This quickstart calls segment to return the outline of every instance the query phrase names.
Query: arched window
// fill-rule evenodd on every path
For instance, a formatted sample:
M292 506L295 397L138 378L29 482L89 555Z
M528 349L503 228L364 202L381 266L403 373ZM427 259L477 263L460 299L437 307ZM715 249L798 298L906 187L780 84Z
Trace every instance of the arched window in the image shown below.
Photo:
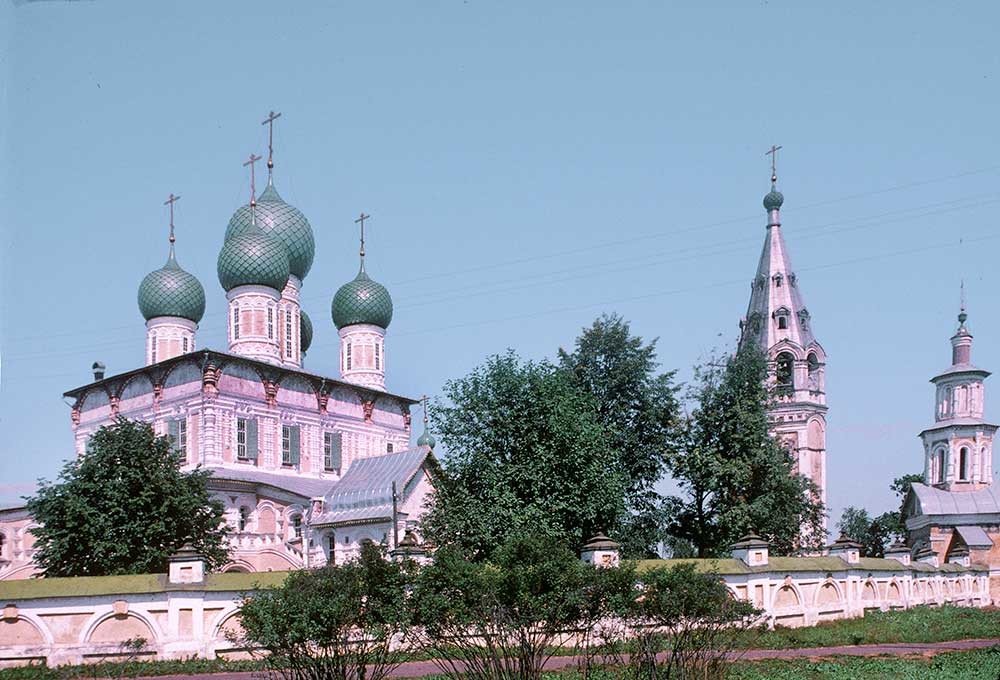
M815 352L810 352L807 359L809 382L809 389L812 390L817 391L822 389L820 374L821 367Z
M968 468L969 464L969 449L966 447L962 447L959 452L959 479L965 481L969 479L969 472Z
M239 509L239 513L238 528L239 532L246 532L248 525L250 512L248 508L244 506Z
M778 355L776 362L776 380L777 388L781 391L790 391L794 389L794 357L789 353L785 352Z
M946 479L946 451L942 449L938 455L938 470L937 483L944 483Z

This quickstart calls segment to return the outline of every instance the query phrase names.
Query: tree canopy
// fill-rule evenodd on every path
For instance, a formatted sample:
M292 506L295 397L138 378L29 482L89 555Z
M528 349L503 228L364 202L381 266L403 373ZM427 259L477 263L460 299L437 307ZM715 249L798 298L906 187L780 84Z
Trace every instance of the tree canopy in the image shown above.
M429 538L439 544L456 544L478 558L488 557L509 535L530 532L578 546L596 530L616 525L623 512L627 477L598 414L593 398L579 389L572 376L550 363L525 361L511 351L490 358L465 377L447 382L444 389L444 399L435 403L434 420L446 448L445 466L436 479L435 500L422 522Z
M156 436L150 424L121 418L97 431L90 440L86 454L65 464L56 483L42 479L36 495L27 500L27 509L41 526L32 530L37 539L35 558L45 576L84 576L166 572L169 557L187 542L204 555L209 569L221 566L227 559L222 505L210 497L206 484L210 473L199 469L181 472L182 459L167 437Z
M902 510L902 506L913 483L923 481L923 474L911 473L894 479L888 488L895 493L900 504L899 510L885 512L873 518L865 509L851 506L845 508L838 523L838 529L849 538L863 545L862 555L872 557L883 557L889 542L895 540L905 540L907 534Z
M655 340L645 345L642 338L631 334L629 323L616 315L602 315L576 339L572 352L559 349L559 366L570 372L580 389L594 398L599 419L607 431L610 447L617 453L626 483L626 509L616 526L607 528L621 543L624 556L637 558L655 556L657 543L662 539L662 497L653 487L664 475L666 464L674 447L679 423L679 407L673 371L659 374Z
M724 555L731 544L747 533L756 533L769 540L776 551L788 553L823 541L822 522L824 510L815 485L796 471L792 454L769 433L767 409L771 401L766 356L754 345L748 343L740 346L736 353L720 361L711 361L697 370L696 383L691 394L695 407L687 421L681 444L667 466L683 492L668 499L669 535L692 543L699 557Z

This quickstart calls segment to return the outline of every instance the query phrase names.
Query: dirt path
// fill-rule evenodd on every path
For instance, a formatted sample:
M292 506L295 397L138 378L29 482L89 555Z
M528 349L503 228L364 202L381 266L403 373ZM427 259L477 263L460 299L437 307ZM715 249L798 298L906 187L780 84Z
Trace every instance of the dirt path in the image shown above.
M824 647L780 649L755 649L738 653L738 658L749 660L828 657L835 656L900 656L920 654L933 654L950 651L961 651L979 649L1000 645L1000 638L976 640L964 640L929 643L901 643ZM258 672L225 672L191 676L187 675L143 676L137 680L185 680L189 678L200 678L204 680L257 680L266 676ZM440 674L440 669L431 661L414 661L404 663L391 674L395 678L418 678ZM552 657L545 666L546 670L559 670L577 664L577 656Z

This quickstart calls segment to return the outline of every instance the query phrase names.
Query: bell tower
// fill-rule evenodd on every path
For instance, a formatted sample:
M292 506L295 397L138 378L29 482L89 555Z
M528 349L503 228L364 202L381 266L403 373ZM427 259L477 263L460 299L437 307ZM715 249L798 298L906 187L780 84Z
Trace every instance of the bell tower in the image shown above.
M768 413L772 434L794 454L797 470L817 485L822 502L826 504L826 405L825 382L826 354L814 335L810 313L805 305L797 276L793 271L781 228L780 211L785 197L776 189L777 178L774 161L778 146L768 152L772 157L771 190L762 201L768 217L764 244L755 278L751 283L751 295L746 316L741 323L741 343L755 342L767 356L776 397Z
M930 380L935 386L935 424L920 433L925 452L925 484L953 492L976 491L992 484L992 446L997 426L984 420L984 380L990 375L988 371L978 368L971 363L971 350L973 337L966 326L967 316L964 299L958 317L959 327L951 338L952 362L950 367Z

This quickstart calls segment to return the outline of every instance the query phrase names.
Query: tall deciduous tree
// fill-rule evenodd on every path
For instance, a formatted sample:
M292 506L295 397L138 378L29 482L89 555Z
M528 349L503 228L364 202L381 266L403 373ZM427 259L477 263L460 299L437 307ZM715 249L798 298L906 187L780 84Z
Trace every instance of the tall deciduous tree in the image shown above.
M199 470L181 472L182 456L174 452L169 438L155 435L150 424L121 418L95 432L83 457L65 463L57 482L40 481L38 493L27 501L27 510L42 525L32 530L37 538L35 558L45 576L83 576L166 572L169 557L187 542L205 556L208 568L221 566L227 558L222 505L210 497L206 484L210 472Z
M639 557L653 556L662 537L661 496L653 487L664 475L666 464L675 442L679 410L674 372L658 373L655 341L646 344L641 337L632 335L628 322L616 315L602 315L576 339L573 351L559 350L560 366L569 372L580 387L594 397L600 419L608 432L610 445L618 454L626 480L626 505L628 512L623 514L616 527L606 527L622 544L624 556Z
M721 555L742 535L753 531L771 542L777 552L791 552L804 546L803 536L818 544L822 541L823 507L814 484L796 472L792 455L769 434L767 408L771 397L768 385L766 356L755 346L747 343L723 362L710 362L697 371L697 383L692 394L696 407L688 420L681 448L670 459L669 468L684 494L668 498L669 534L693 543L700 558Z
M444 469L437 475L434 502L422 521L429 537L440 544L457 544L476 557L486 557L510 535L529 531L577 545L595 531L615 524L623 513L626 476L597 413L593 399L579 389L569 374L546 362L522 361L512 351L493 357L466 377L446 383L443 400L436 404L433 418L447 450Z

